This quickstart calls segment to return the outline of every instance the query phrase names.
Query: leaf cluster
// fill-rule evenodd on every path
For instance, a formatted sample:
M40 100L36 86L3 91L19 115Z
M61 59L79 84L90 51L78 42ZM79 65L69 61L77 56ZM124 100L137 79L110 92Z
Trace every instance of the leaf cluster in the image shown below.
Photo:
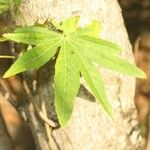
M4 75L5 78L19 73L31 69L38 69L52 58L57 52L58 55L55 66L54 88L55 94L55 108L58 116L59 122L62 126L66 124L72 114L75 98L78 92L80 84L80 76L81 74L87 84L90 88L92 93L108 114L112 116L112 109L106 97L106 95L103 81L100 74L96 68L95 63L112 70L135 77L141 78L145 78L145 73L134 65L127 62L119 57L119 53L121 52L121 48L115 44L109 41L104 40L99 38L100 26L99 22L94 20L83 28L78 27L79 17L72 17L65 20L60 23L52 22L55 27L59 32L51 30L38 26L22 27L15 30L14 33L8 33L3 35L6 39L14 41L18 43L24 43L32 45L33 47L32 49L28 50L21 56L17 60Z

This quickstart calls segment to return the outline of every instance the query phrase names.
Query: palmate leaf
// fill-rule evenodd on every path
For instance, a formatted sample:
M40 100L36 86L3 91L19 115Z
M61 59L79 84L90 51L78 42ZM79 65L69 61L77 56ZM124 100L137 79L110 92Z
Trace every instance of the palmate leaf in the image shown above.
M4 77L8 77L15 74L34 68L38 68L43 65L53 57L57 51L58 46L59 47L59 51L55 66L54 88L55 94L55 109L58 116L59 122L62 126L66 124L72 114L74 103L75 98L78 92L79 85L80 72L83 77L87 83L96 99L98 100L109 115L112 115L112 109L106 97L104 85L100 75L93 63L99 64L107 68L132 76L141 78L145 78L144 72L132 64L131 64L126 61L119 58L119 54L121 50L117 45L113 43L99 38L100 25L97 21L93 21L88 25L83 28L78 28L79 17L72 17L69 19L65 20L61 23L52 22L54 26L56 24L56 29L62 30L62 33L51 31L42 27L25 27L17 29L14 33L10 33L4 34L4 39L12 40L16 42L20 42L28 44L35 45L35 47L24 53L10 68L5 74Z

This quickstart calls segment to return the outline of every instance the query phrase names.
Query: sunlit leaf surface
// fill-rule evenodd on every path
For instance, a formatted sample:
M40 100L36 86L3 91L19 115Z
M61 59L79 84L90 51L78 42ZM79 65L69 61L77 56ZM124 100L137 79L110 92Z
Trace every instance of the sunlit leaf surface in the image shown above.
M85 26L85 28L78 28L79 17L72 17L69 19L64 20L62 23L57 23L53 20L53 25L57 24L55 28L61 30L61 32L55 32L42 27L33 26L31 27L24 27L16 29L14 33L10 33L4 34L4 38L10 40L21 43L31 44L35 47L27 51L20 57L16 61L5 74L4 77L8 77L22 72L31 69L36 69L43 65L47 62L58 52L58 54L55 66L54 88L55 94L55 108L58 116L59 122L63 127L66 124L70 117L73 111L74 103L75 98L78 92L80 84L80 73L85 80L90 88L92 93L100 104L101 104L106 112L112 117L112 109L106 97L104 85L100 75L95 66L94 63L96 63L112 70L129 75L135 77L141 78L145 78L145 73L134 65L127 62L119 57L119 53L121 52L121 48L115 44L109 41L104 40L99 38L100 26L98 22L94 20L90 24Z

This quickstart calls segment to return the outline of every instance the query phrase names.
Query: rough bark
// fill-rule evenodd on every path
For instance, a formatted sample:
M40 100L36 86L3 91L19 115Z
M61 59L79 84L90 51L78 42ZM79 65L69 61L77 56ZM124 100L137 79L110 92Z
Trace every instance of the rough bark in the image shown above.
M73 150L71 149L80 150L101 150L99 149L108 150L133 150L139 147L141 140L138 136L139 132L137 130L133 130L137 124L136 120L136 112L133 99L134 98L135 82L133 78L116 73L98 66L98 68L102 75L105 82L107 96L114 109L114 115L113 120L108 116L97 102L92 102L93 98L86 89L88 89L87 85L82 81L84 88L81 88L79 96L77 97L72 117L65 128L59 128L52 131L52 136L57 144L57 148L53 148L58 150L58 147L63 150ZM31 25L36 21L43 22L48 19L54 18L60 20L67 18L72 15L81 15L81 20L80 25L83 26L93 19L99 20L102 24L102 31L100 36L116 43L123 49L121 56L131 62L134 62L133 59L132 49L128 37L121 14L121 10L118 4L117 0L62 0L23 0L20 10L22 17L19 16L16 20L18 24L26 24ZM53 91L53 72L55 71L50 70L50 65L46 65L37 72L33 71L27 74L25 80L28 78L27 84L30 91L30 95L34 101L39 103L39 99L43 99L46 106L47 113L49 118L55 121L57 120L54 110L53 103L54 96ZM44 140L46 140L46 133L44 130L44 124L40 124L40 120L37 120L37 126L31 121L31 125L35 133L34 133L38 140L43 139L43 137L38 137L41 131L44 136ZM41 91L40 97L39 93L34 91L33 86L34 81L36 81ZM32 107L27 107L30 114L30 121L32 118L31 114L34 112L29 109ZM40 149L47 149L40 145L43 144L38 142ZM42 126L40 131L35 127L41 126Z
M9 136L8 136L6 128L2 119L0 115L0 149L5 150L13 150L14 146Z

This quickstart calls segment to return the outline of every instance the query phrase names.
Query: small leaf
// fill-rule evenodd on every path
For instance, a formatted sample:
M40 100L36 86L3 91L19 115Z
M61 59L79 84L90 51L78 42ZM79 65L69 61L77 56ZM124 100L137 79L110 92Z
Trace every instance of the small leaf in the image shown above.
M80 84L79 81L79 71L78 69L76 60L74 59L74 55L70 49L70 47L68 43L64 41L62 44L62 46L57 59L55 67L55 78L54 82L55 92L55 106L59 121L62 127L63 126L66 124L69 119L71 115L73 110L74 102L76 95L77 95Z
M94 20L89 24L87 25L83 28L79 28L78 31L78 35L80 36L84 36L87 35L85 36L97 37L98 38L100 33L101 27L99 22L95 20Z
M62 31L63 29L61 25L59 24L61 23L57 23L54 19L52 20L51 21L52 25L57 29Z
M51 42L47 44L48 43L42 43L42 44L35 47L31 49L26 52L20 57L17 60L10 68L6 73L5 72L4 78L6 78L19 73L30 69L37 68L41 67L43 65L51 59L55 54L59 45L59 42L54 40L51 41Z
M64 33L64 34L68 35L66 34L70 34L76 31L78 26L78 24L80 17L76 16L77 17L70 17L70 18L63 21L62 24L62 29Z
M8 5L6 5L0 4L0 14L5 13L3 12L8 11L9 8Z

